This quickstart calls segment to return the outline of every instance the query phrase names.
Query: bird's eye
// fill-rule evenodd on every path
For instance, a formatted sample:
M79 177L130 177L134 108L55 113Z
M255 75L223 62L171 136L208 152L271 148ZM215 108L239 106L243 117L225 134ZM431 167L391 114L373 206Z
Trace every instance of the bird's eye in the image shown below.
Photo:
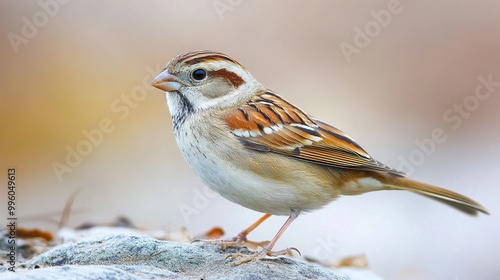
M192 72L192 78L195 80L200 81L204 79L207 75L206 71L203 69L197 69Z

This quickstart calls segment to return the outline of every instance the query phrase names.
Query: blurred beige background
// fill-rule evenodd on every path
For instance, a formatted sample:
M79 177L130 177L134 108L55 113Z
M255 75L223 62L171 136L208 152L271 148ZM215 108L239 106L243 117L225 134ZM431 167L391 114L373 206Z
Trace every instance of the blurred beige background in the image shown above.
M303 216L292 225L275 248L295 246L305 255L331 263L350 255L366 255L371 269L387 279L496 279L500 273L499 211L500 105L500 1L402 1L398 4L392 1L240 1L234 0L180 1L0 1L1 59L0 88L0 183L5 186L7 167L17 167L17 212L20 226L55 230L58 217L69 196L80 188L68 226L76 226L86 221L109 222L119 215L129 216L136 225L146 228L175 230L184 225L195 236L219 224L231 236L257 219L260 214L231 203L218 196L206 197L203 186L181 157L174 140L170 118L163 93L147 85L170 58L180 53L200 49L211 49L227 53L247 67L259 81L319 118L347 132L376 158L397 168L404 159L414 162L412 177L458 191L484 204L493 215L472 218L432 201L410 193L382 192L342 198L323 209ZM286 217L273 217L250 236L254 240L271 239ZM447 138L426 155L415 143L430 137L434 129L442 129ZM481 84L479 76L497 83L480 89L480 99L473 94ZM5 197L2 192L0 220L5 223ZM352 53L346 56L340 46L348 46ZM181 215L180 209L189 209L192 216ZM80 159L69 151L80 150Z

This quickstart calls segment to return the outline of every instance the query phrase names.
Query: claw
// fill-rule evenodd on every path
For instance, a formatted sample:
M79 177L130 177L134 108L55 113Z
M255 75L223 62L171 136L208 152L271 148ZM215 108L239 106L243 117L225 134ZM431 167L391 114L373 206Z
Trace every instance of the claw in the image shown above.
M261 260L267 256L273 257L277 257L286 255L293 256L293 255L292 251L296 251L299 255L301 255L300 251L296 248L294 247L288 248L278 251L271 251L268 248L264 247L264 249L247 256L242 255L244 254L238 253L232 254L227 256L225 259L231 258L244 257L244 258L233 263L234 267L242 264L245 263L257 260Z
M262 251L256 252L237 261L231 264L234 266L237 266L242 264L245 263L249 262L263 259L266 255L266 253L263 249ZM235 253L237 254L232 254L227 257L235 258L238 257L242 257L244 256L240 253Z
M235 254L230 254L226 256L224 260L227 261L228 258L232 258L243 257L244 255L240 253L233 253Z
M260 242L250 241L245 238L241 238L240 236L237 236L230 239L207 240L197 239L192 240L191 243L201 242L205 244L214 245L216 245L220 247L225 250L228 247L244 247L246 246L252 249L256 249L259 247L263 248L271 242L269 241L262 241Z
M300 255L298 256L302 256L300 251L296 248L295 247L294 247L287 248L290 250L289 254L290 252L290 256L292 256L293 255L291 251L291 250L297 251L296 252Z
M279 251L272 251L272 249L280 237L291 223L297 218L301 211L292 209L289 217L272 240L271 241L255 242L247 240L247 235L271 215L267 213L256 222L246 229L237 234L236 236L228 240L194 240L191 242L202 242L208 244L219 245L222 249L226 249L229 246L242 246L247 245L254 249L260 247L264 248L245 257L241 253L230 254L225 259L231 258L244 257L244 258L232 264L236 266L244 263L262 259L267 256L276 257L286 255L294 256L293 255L292 251L296 251L300 256L301 254L297 248L292 247Z

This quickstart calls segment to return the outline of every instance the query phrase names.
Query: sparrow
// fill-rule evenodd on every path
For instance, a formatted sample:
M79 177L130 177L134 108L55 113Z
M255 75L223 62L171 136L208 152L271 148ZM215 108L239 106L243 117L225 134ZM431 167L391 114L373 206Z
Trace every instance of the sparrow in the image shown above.
M153 86L165 92L177 145L188 164L204 184L228 200L264 214L260 219L231 239L216 241L220 246L246 244L263 248L240 260L237 264L272 256L291 254L295 247L277 251L272 251L275 244L292 222L303 212L309 212L323 207L342 195L357 195L378 190L407 190L445 203L467 214L475 215L479 212L489 214L485 208L470 198L449 190L407 178L404 173L388 166L373 158L347 134L327 123L315 118L261 84L237 61L222 53L211 51L194 51L179 55L170 60L163 71L152 82ZM272 215L288 216L287 220L270 242L252 242L247 240L247 235Z

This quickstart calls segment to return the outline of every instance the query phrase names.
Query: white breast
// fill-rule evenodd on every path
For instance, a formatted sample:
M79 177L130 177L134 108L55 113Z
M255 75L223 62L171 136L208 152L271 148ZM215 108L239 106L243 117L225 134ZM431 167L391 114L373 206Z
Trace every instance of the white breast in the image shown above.
M326 193L324 187L318 185L318 181L306 175L300 176L299 171L287 181L282 181L265 178L251 172L245 165L244 160L252 160L249 154L258 152L245 149L235 139L233 135L229 133L221 135L216 133L198 133L196 127L207 125L202 118L190 118L176 133L177 143L184 157L194 171L206 185L227 199L248 208L261 212L277 215L289 215L291 209L306 211L317 209L329 203L334 197ZM293 172L293 170L284 171L282 172Z

